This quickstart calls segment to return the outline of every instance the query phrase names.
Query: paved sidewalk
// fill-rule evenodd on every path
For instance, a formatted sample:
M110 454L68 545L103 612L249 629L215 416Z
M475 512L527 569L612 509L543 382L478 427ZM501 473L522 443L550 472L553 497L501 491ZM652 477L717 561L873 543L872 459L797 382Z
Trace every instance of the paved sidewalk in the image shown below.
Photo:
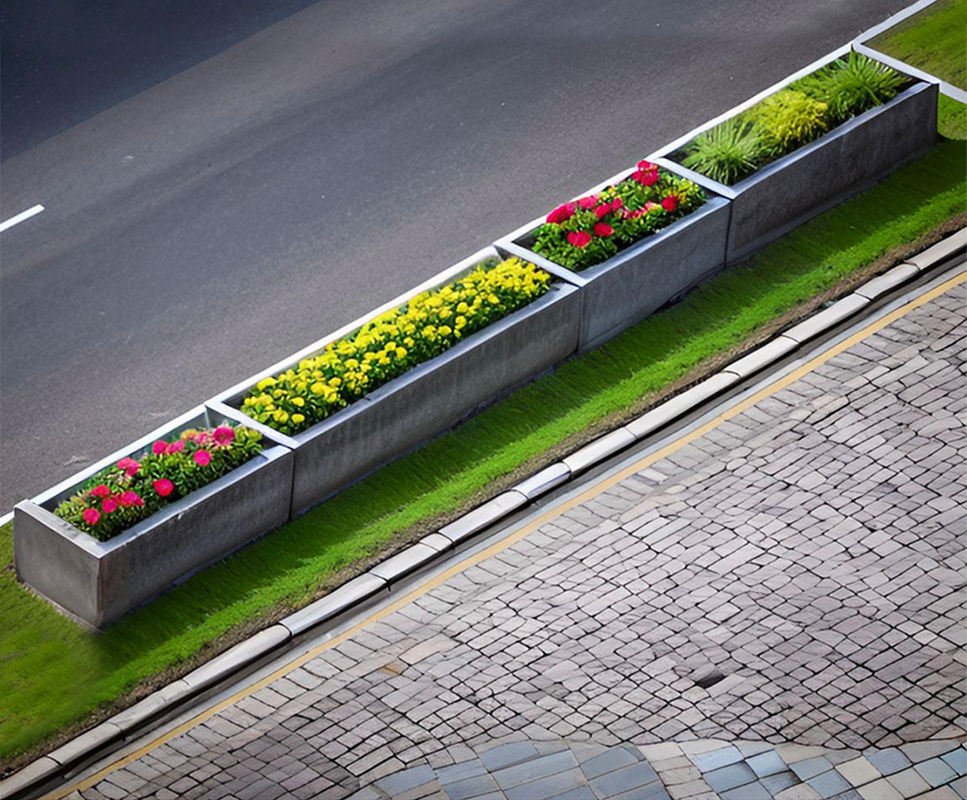
M892 800L911 797L948 800L965 797L965 492L965 351L967 292L961 283L665 458L615 484L281 678L71 797L96 798L419 798L667 798Z

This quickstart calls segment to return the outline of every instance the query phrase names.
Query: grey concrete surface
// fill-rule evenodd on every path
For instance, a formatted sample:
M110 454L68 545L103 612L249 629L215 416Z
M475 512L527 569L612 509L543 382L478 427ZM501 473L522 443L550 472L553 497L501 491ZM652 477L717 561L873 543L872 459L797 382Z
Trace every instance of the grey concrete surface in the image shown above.
M967 713L964 686L964 498L965 409L963 336L967 330L967 292L963 283L904 316L666 456L544 522L502 551L478 562L235 703L108 774L77 797L301 798L611 797L632 791L644 796L717 800L926 797L953 800L964 794Z
M326 2L302 6L297 1L221 27L203 24L188 33L164 25L102 26L128 60L103 62L101 75L131 75L132 84L117 89L78 67L86 95L111 106L3 161L2 220L41 202L47 211L3 233L0 284L0 510L8 509L181 412L398 294L461 258L839 45L896 9L891 0L822 0L818 2L650 3L616 0L601 3L501 2ZM68 20L52 34L59 59L81 65L87 29ZM20 107L25 114L48 114L29 93ZM147 35L172 46L136 46ZM60 97L72 98L76 87L59 84ZM232 12L244 17L252 5L232 4ZM50 83L41 67L36 83Z

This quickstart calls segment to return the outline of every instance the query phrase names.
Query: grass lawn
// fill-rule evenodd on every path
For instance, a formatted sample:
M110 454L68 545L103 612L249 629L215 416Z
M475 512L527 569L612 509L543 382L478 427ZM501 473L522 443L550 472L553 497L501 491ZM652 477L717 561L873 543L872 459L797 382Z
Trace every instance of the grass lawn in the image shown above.
M967 0L940 0L866 43L870 47L928 72L962 89L967 90Z
M182 673L250 632L319 595L379 557L580 443L652 403L659 394L685 384L713 363L768 335L783 314L789 319L865 272L890 265L895 250L964 212L966 160L963 141L942 141L932 152L869 191L819 217L689 294L682 302L650 318L595 351L572 360L453 431L394 464L229 559L202 573L96 636L66 620L15 582L10 524L0 532L0 636L0 758L8 765L19 763Z

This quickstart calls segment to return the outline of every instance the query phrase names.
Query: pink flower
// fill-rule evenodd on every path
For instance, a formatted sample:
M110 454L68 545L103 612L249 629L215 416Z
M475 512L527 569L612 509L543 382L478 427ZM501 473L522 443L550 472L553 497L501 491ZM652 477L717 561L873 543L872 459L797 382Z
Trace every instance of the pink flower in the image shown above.
M567 238L570 244L576 247L581 248L585 247L590 242L592 237L587 233L583 231L576 231L568 234Z
M609 213L610 213L612 209L612 205L609 203L605 203L599 205L594 208L594 212L598 219L601 219Z
M85 522L90 525L96 525L101 517L100 512L96 509L92 508L88 508L84 510L82 515Z
M211 453L206 450L198 450L193 454L193 458L197 465L203 467L208 465L211 461Z
M547 222L556 224L560 224L569 219L575 214L575 203L567 203L553 210L547 217Z
M637 164L638 169L645 172L656 171L659 169L658 165L652 162L645 160L640 160Z
M660 207L655 203L650 201L645 204L644 209L645 213Z
M168 497L174 489L173 483L169 480L165 478L153 481L153 487L159 496L164 497Z
M100 484L92 489L91 492L92 495L99 498L103 498L109 496L110 490L106 485Z
M171 454L178 453L183 451L185 446L185 442L180 439L172 443L166 445L165 450L165 454Z
M230 444L235 439L235 434L234 429L228 426L218 426L213 432L213 436L217 444L222 445Z
M664 210L668 212L672 212L676 210L678 203L678 198L674 195L669 195L661 200L661 205Z
M581 208L587 210L591 209L597 204L598 200L598 195L592 195L587 197L582 198L577 201L577 205Z
M140 468L141 464L130 457L124 457L117 464L118 468L124 470L129 477L130 477L137 473Z
M198 445L205 445L211 440L211 436L206 432L200 432L194 437L193 441Z
M620 196L614 198L611 203L612 210L617 210L623 207L623 201Z
M165 441L160 440L153 442L152 448L152 452L157 455L164 454L167 446Z
M144 501L136 492L128 490L122 493L118 499L118 503L122 506L126 507L135 506L144 506Z
M118 505L116 501L112 498L108 497L103 500L101 506L103 512L109 514L116 510Z
M602 222L600 222L594 225L594 232L597 236L602 237L607 237L613 234L613 230L612 226Z

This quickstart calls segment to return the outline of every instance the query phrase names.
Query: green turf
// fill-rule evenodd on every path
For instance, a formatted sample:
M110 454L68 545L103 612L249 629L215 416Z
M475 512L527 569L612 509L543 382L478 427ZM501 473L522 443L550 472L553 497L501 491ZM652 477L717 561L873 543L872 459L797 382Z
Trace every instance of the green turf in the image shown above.
M155 675L198 653L219 637L281 609L299 607L336 570L376 551L410 525L464 504L492 482L592 424L677 379L704 360L736 345L776 316L837 283L844 276L964 210L966 156L961 142L944 141L923 159L903 169L877 187L824 214L764 250L743 266L731 269L687 296L681 303L641 323L598 350L571 361L438 440L403 459L224 562L209 569L96 636L68 622L18 584L10 567L0 574L0 757L10 759ZM12 563L10 525L0 528L0 564Z
M962 89L967 90L967 0L941 0L883 33L867 43L870 47L930 73Z
M967 139L967 106L944 95L940 95L938 101L938 130L941 135L951 139Z

